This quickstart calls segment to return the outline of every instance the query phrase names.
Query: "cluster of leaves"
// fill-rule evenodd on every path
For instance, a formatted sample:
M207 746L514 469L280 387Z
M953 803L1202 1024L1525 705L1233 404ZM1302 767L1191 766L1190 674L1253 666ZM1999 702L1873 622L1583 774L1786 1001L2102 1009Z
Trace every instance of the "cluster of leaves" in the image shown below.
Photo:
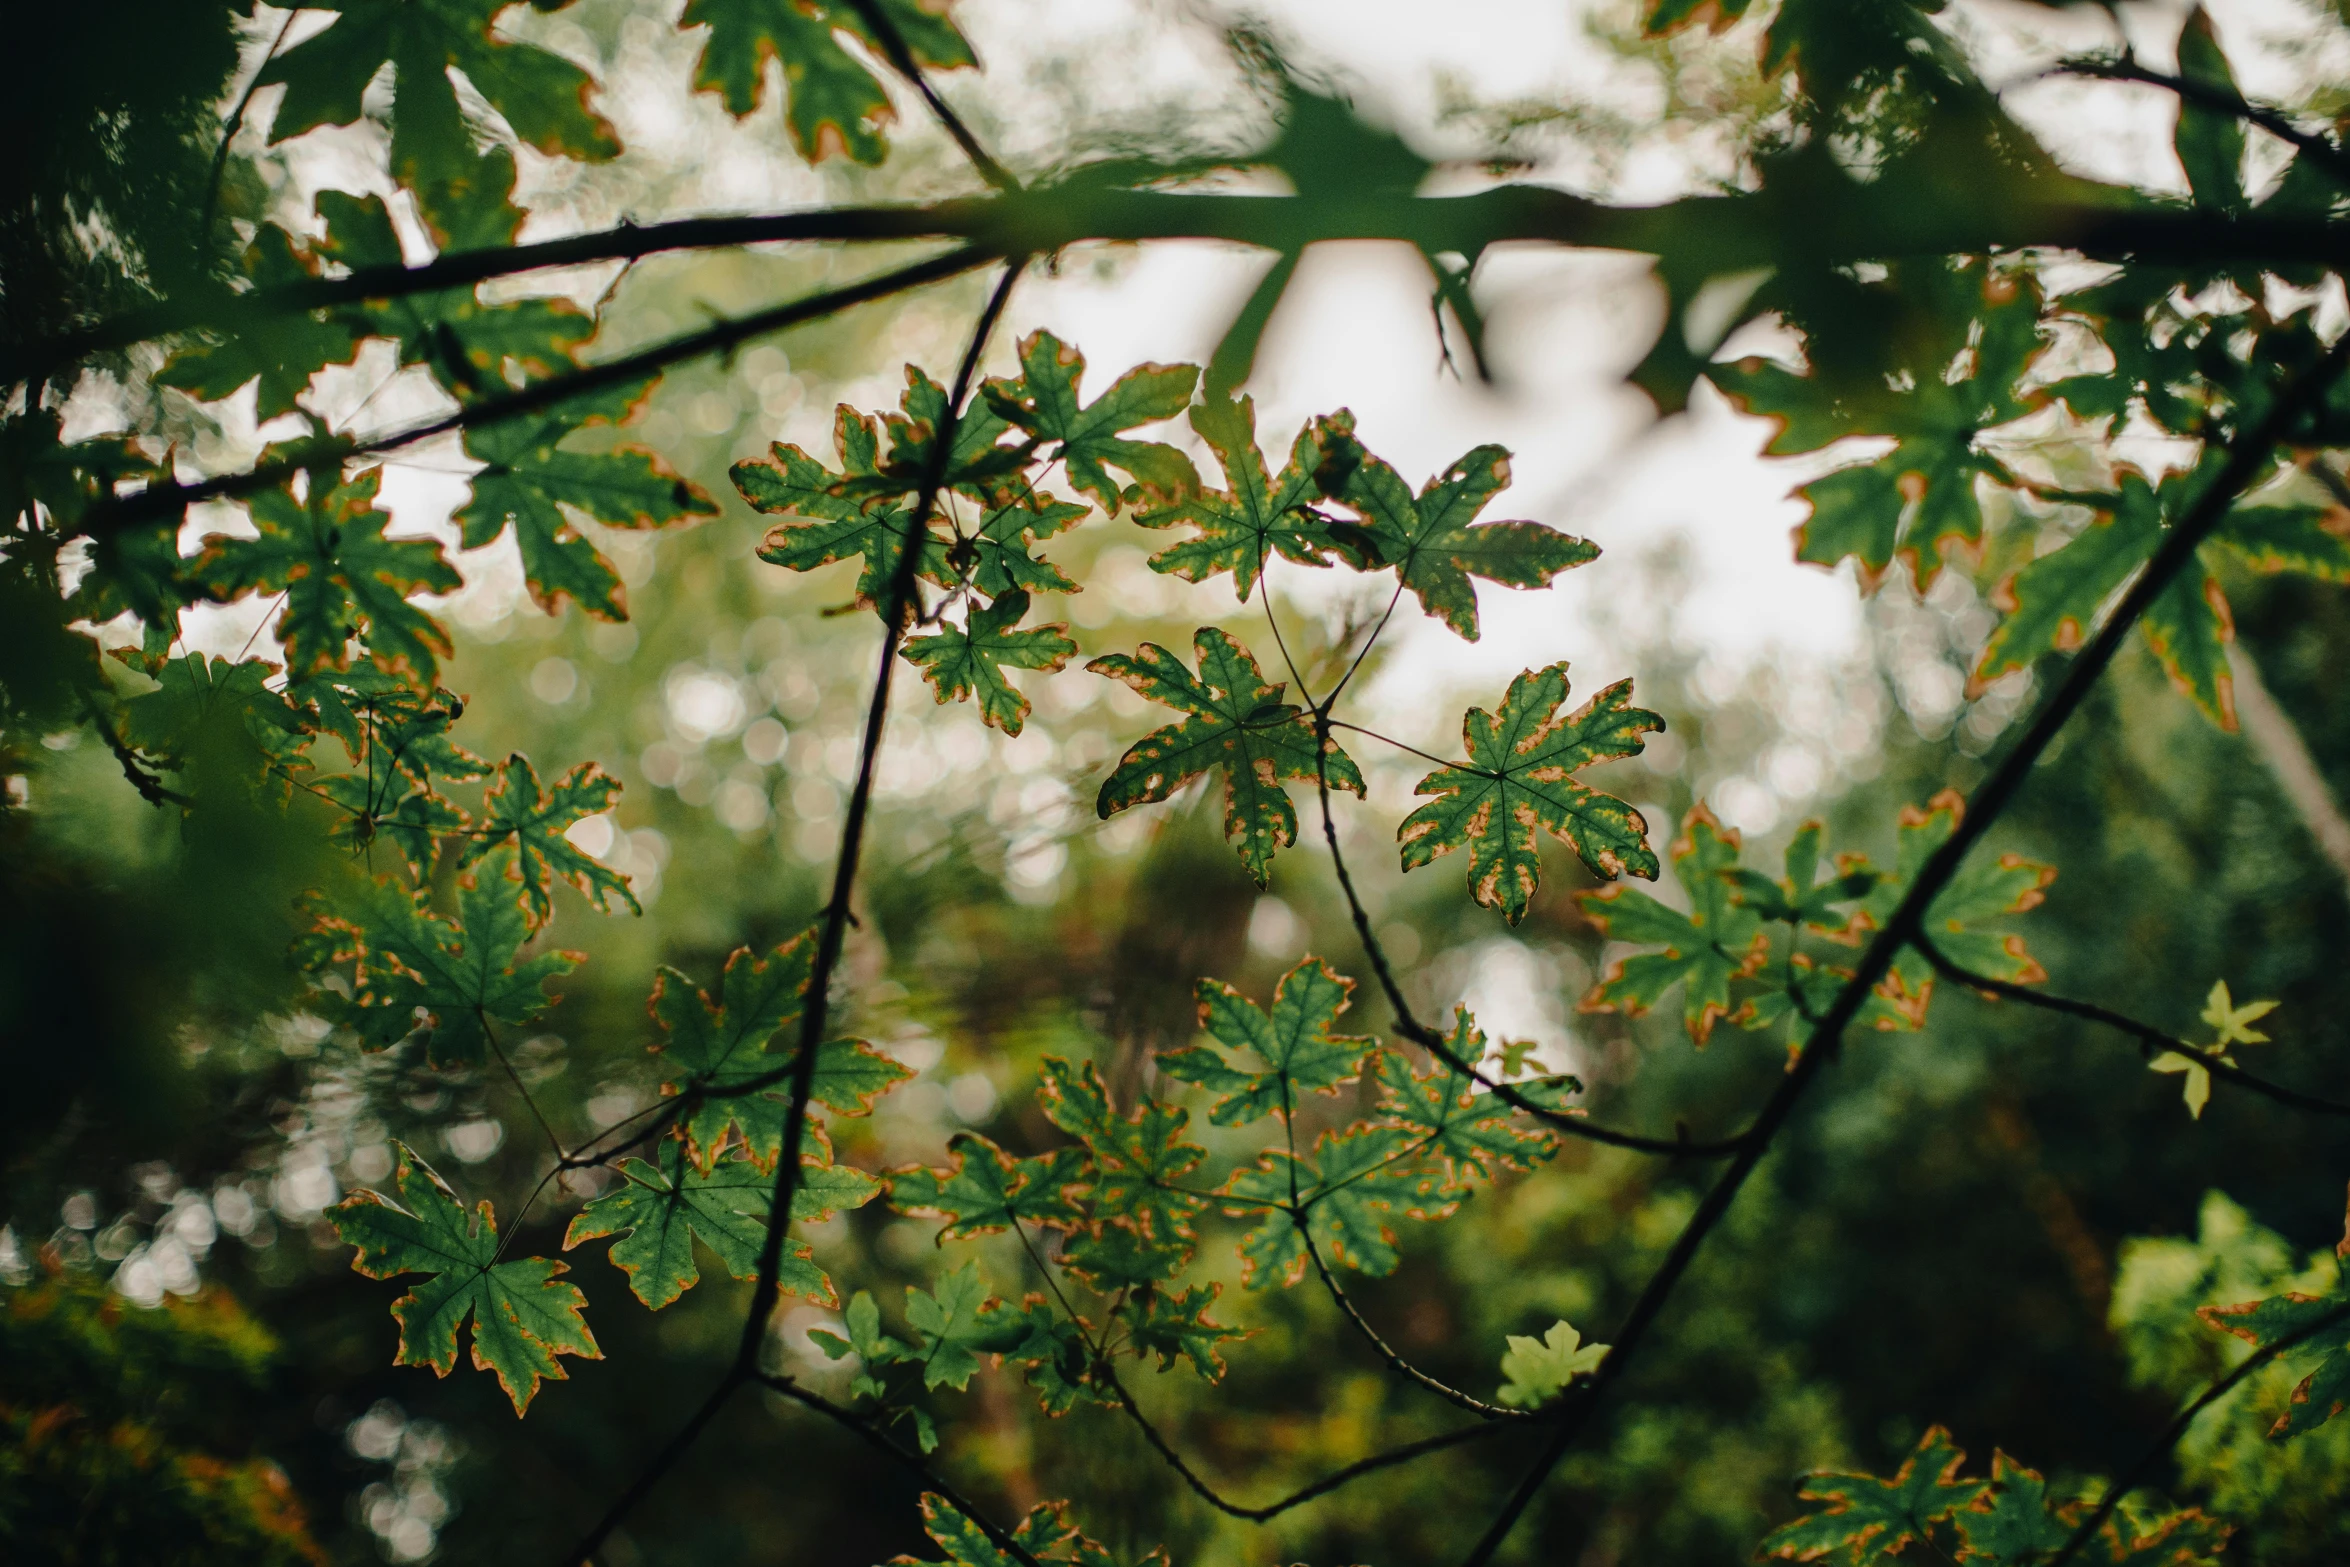
M927 1446L929 1418L912 1400L919 1390L964 1385L986 1353L1023 1367L1044 1411L1056 1416L1084 1402L1117 1408L1128 1400L1116 1366L1124 1358L1171 1368L1180 1360L1210 1383L1225 1374L1219 1343L1239 1335L1208 1316L1223 1286L1188 1279L1210 1220L1232 1221L1246 1287L1296 1286L1311 1268L1335 1282L1335 1268L1382 1276L1399 1266L1397 1219L1432 1221L1452 1214L1482 1180L1532 1168L1556 1151L1556 1137L1495 1100L1470 1076L1440 1061L1424 1069L1374 1038L1336 1033L1354 984L1311 956L1282 976L1267 1008L1212 979L1197 985L1201 1041L1159 1057L1161 1079L1201 1090L1210 1123L1231 1129L1270 1121L1275 1139L1216 1178L1206 1148L1186 1135L1192 1109L1154 1094L1119 1108L1093 1065L1049 1058L1042 1065L1042 1105L1069 1144L1021 1157L970 1131L954 1139L952 1166L893 1172L889 1199L900 1211L944 1220L940 1243L1011 1233L1038 1289L1013 1300L990 1295L975 1258L942 1279L935 1294L908 1289L905 1339L883 1332L875 1302L860 1293L848 1307L849 1336L827 1347L861 1357L858 1396L915 1421ZM1558 1366L1537 1355L1504 1368L1522 1403L1538 1402L1598 1362L1569 1341ZM1533 1077L1512 1084L1523 1098L1564 1115L1581 1085L1570 1077ZM1447 1044L1461 1060L1483 1062L1487 1041L1463 1009ZM1299 1119L1331 1121L1305 1149ZM1364 1111L1346 1116L1338 1096L1349 1084Z
M1609 941L1660 949L1621 957L1585 996L1583 1010L1639 1016L1680 986L1686 1031L1702 1046L1720 1021L1755 1032L1782 1034L1797 1051L1853 971L1846 960L1898 905L1928 858L1956 830L1964 810L1959 795L1948 790L1900 815L1895 863L1888 871L1851 852L1828 861L1822 824L1806 822L1791 836L1778 880L1742 864L1742 835L1723 826L1701 802L1690 810L1670 853L1687 911L1625 885L1583 895L1582 906ZM2046 978L2018 935L1999 928L2001 921L2038 905L2055 869L2009 854L1972 862L1937 894L1926 915L1924 935L1947 959L1971 972L2013 984ZM1936 979L1935 965L1915 948L1904 948L1857 1015L1860 1025L1888 1032L1922 1029Z
M1961 1476L1965 1455L1939 1426L1929 1429L1897 1472L1889 1478L1827 1470L1807 1476L1799 1495L1818 1509L1773 1533L1761 1545L1762 1558L1858 1567L1901 1559L1906 1548L1919 1544L1943 1560L2019 1566L2046 1559L2066 1544L2093 1508L2102 1486L2056 1484L2001 1452L1994 1452L1988 1479ZM2231 1531L2199 1510L2167 1510L2126 1501L2101 1524L2076 1559L2106 1567L2205 1567L2223 1552Z
M1258 447L1251 399L1192 401L1197 367L1140 365L1086 404L1081 353L1040 330L1019 345L1020 376L985 382L942 459L934 450L946 396L913 366L899 412L875 418L842 405L836 416L837 470L791 444L733 468L735 483L753 507L792 518L769 533L761 558L799 571L857 558L857 602L941 628L910 639L903 656L925 669L942 702L977 697L984 720L1017 735L1030 706L1005 669L1058 670L1076 650L1062 622L1022 627L1033 594L1077 592L1078 586L1031 546L1061 534L1088 511L1045 490L1053 467L1109 515L1129 506L1141 526L1197 530L1150 558L1153 569L1197 583L1228 573L1245 602L1275 556L1298 565L1392 571L1429 614L1472 642L1480 635L1473 579L1530 589L1596 557L1597 547L1537 523L1475 520L1509 480L1506 452L1477 447L1415 494L1395 470L1363 448L1345 411L1302 426L1278 475ZM1513 683L1499 719L1474 709L1463 723L1467 761L1429 774L1418 791L1436 797L1401 826L1406 869L1465 848L1476 899L1522 919L1537 884L1540 831L1567 840L1599 875L1658 873L1639 812L1573 778L1582 767L1635 754L1663 719L1629 704L1630 682L1618 682L1568 716L1566 667L1561 664ZM1338 690L1300 704L1226 631L1204 626L1194 635L1195 668L1154 643L1086 666L1186 715L1131 746L1100 788L1101 816L1165 800L1212 769L1223 772L1226 834L1261 885L1277 850L1295 843L1298 821L1284 784L1300 779L1362 795L1367 785L1328 723ZM1185 413L1219 461L1226 488L1207 487L1183 451L1126 432ZM917 526L912 513L936 467L939 487L935 510Z

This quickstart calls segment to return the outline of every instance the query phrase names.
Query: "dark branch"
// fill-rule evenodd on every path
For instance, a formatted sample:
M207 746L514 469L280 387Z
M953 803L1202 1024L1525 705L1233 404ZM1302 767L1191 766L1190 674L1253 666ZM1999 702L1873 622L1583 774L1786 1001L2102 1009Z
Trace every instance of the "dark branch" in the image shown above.
M2167 90L2185 102L2242 120L2290 144L2322 167L2339 182L2350 186L2350 154L2322 136L2304 130L2278 108L2254 103L2223 85L2167 74L2145 67L2130 55L2117 58L2068 61L2061 68L2062 73L2087 78L2142 84Z
M2206 1050L2119 1013L2097 1005L2048 994L1968 970L1947 957L1922 931L1913 944L1945 977L1983 993L2107 1026L2138 1039L2142 1055L2150 1057L2163 1050L2191 1059L2217 1077L2292 1108L2330 1116L2350 1116L2350 1105L2307 1094L2263 1079Z
M1516 1428L1510 1422L1486 1420L1386 1450L1335 1471L1270 1504L1254 1508L1228 1500L1194 1470L1141 1410L1125 1387L1113 1374L1107 1378L1128 1416L1165 1463L1208 1505L1231 1517L1261 1524L1340 1488L1360 1477L1462 1444Z
M122 739L93 696L85 691L84 701L94 728L118 763L126 779L150 805L160 808L166 805L174 805L184 809L192 808L195 802L192 798L163 784L147 762Z
M859 864L906 608L916 589L914 573L921 552L908 548L892 579L884 616L885 629L834 877L808 982L774 1187L750 1305L734 1362L694 1416L646 1466L564 1562L583 1565L686 1451L735 1389L760 1375L759 1358L779 1292L779 1272L797 1190L808 1107L813 1094L816 1061L829 1019L829 990L844 942L850 900ZM1014 257L982 313L956 377L907 526L911 538L925 531L945 476L955 425L975 378L979 359L1026 260Z
M2303 261L2330 265L2350 238L2350 223L2257 214L2236 216L2135 204L2021 200L1992 213L1910 201L1903 193L1856 185L1829 203L1815 190L1695 197L1651 207L1612 207L1534 185L1506 185L1462 197L1271 196L1057 187L918 205L875 205L633 224L561 239L443 255L421 266L382 266L243 295L225 289L165 302L0 355L0 384L40 378L101 351L203 326L227 329L283 313L435 292L528 272L668 253L774 243L955 240L985 255L1048 254L1085 241L1216 239L1288 253L1322 241L1385 238L1431 253L1475 254L1491 244L1521 240L1658 255L1701 252L1713 270L2043 247L2068 248L2097 259L2139 259L2170 264Z
M2259 1349L2183 1409L2147 1449L2107 1489L2097 1505L2044 1567L2066 1567L2103 1526L2124 1498L2174 1446L2201 1413L2256 1371L2287 1351L2350 1316L2350 1302Z
M326 438L299 443L288 454L247 471L185 484L171 482L94 504L82 515L81 530L95 534L176 518L196 502L246 495L285 482L298 472L336 466L349 459L392 450L444 434L486 426L551 408L593 391L636 383L670 366L733 348L741 343L968 272L995 258L987 252L966 248L787 304L720 322L616 358L470 403L452 413L366 439Z
M1362 1314L1339 1284L1312 1237L1309 1226L1303 1216L1292 1216L1310 1259L1328 1291L1353 1326L1396 1374L1462 1409L1489 1420L1533 1419L1533 1412L1486 1403L1456 1389L1419 1370L1392 1348Z
M940 1496L983 1531L997 1547L1027 1567L1042 1567L1041 1563L1011 1535L918 1456L898 1444L870 1420L803 1387L786 1376L765 1373L757 1378L760 1384L844 1426L912 1474L928 1490Z
M2249 486L2263 476L2274 448L2286 439L2350 361L2350 333L2276 398L2260 421L2231 444L2217 473L2166 535L2147 566L2043 703L2023 735L1974 793L1956 830L1933 852L1869 946L1808 1042L1758 1116L1748 1139L1704 1198L1613 1338L1614 1347L1593 1376L1590 1394L1564 1418L1488 1530L1464 1560L1464 1567L1486 1567L1570 1445L1587 1426L1601 1394L1625 1374L1701 1248L1827 1061L1837 1053L1843 1035L1901 950L1920 936L1926 912L1972 850L2013 801L2037 761L2079 708L2148 606L2166 589Z

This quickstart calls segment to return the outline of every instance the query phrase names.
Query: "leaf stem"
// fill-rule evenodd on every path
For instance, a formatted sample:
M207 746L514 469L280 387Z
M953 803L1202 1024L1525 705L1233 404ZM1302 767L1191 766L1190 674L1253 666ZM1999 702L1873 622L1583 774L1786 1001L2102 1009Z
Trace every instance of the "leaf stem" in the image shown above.
M1306 1225L1302 1221L1298 1227L1307 1252L1329 1293L1350 1322L1396 1374L1443 1399L1486 1420L1534 1419L1533 1412L1486 1403L1458 1390L1419 1370L1392 1348L1362 1314L1343 1289L1322 1256Z

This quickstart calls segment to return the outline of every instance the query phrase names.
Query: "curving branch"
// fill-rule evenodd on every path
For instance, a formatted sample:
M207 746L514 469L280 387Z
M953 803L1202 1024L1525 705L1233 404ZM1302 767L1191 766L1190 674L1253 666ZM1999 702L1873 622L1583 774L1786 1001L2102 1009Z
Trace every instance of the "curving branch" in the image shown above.
M1951 960L1921 931L1912 944L1945 977L1990 996L2014 1000L2043 1010L2094 1022L2130 1035L2138 1041L2141 1054L2150 1058L2161 1050L2176 1053L2202 1066L2211 1074L2281 1104L2320 1115L2350 1117L2350 1104L2311 1095L2270 1081L2246 1071L2218 1055L2117 1012L2098 1005L2044 993L1972 971Z
M1586 1428L1602 1393L1625 1375L1696 1256L1826 1063L1838 1053L1843 1035L1901 950L1921 936L1927 911L1976 845L2011 805L2031 770L2087 697L2141 616L2187 564L2244 491L2263 475L2278 444L2289 438L2350 362L2350 334L2345 334L2324 357L2278 394L2260 419L2230 443L2218 471L2170 530L2122 599L2041 705L2022 737L1975 790L1956 829L1931 855L1862 955L1853 973L1765 1106L1732 1162L1710 1189L1613 1337L1614 1349L1595 1371L1588 1395L1563 1418L1486 1533L1465 1557L1463 1567L1486 1567L1568 1448Z
M482 427L556 406L593 391L636 383L669 366L732 349L747 341L971 271L997 258L990 252L968 247L799 300L718 322L630 353L463 405L455 411L369 438L322 438L294 444L288 454L245 471L188 483L172 481L95 503L84 512L78 526L83 533L100 534L178 518L191 503L247 495L285 482L298 472L334 467L353 458L390 451L444 434Z
M1107 1373L1107 1380L1133 1423L1163 1460L1197 1496L1219 1512L1248 1522L1263 1523L1330 1493L1363 1476L1413 1461L1429 1454L1514 1429L1511 1422L1487 1420L1388 1449L1337 1470L1267 1505L1252 1507L1229 1500L1197 1473L1141 1410L1115 1373Z
M2350 186L2350 153L2322 136L2303 129L2280 109L2250 101L2241 94L2219 84L2168 74L2146 67L2127 52L2119 57L2072 60L2057 68L2060 73L2084 78L2153 86L2168 91L2186 103L2240 119L2280 139L2321 166L2340 183Z
M1453 1049L1441 1034L1417 1018L1403 994L1350 873L1336 834L1324 753L1317 750L1317 781L1325 840L1358 937L1395 1016L1398 1032L1512 1107L1567 1135L1627 1150L1678 1157L1724 1158L1740 1151L1756 1133L1752 1128L1726 1139L1692 1140L1683 1127L1677 1137L1668 1139L1620 1131L1538 1104L1508 1083L1489 1076ZM1324 711L1319 728L1337 727Z
M2350 1302L2271 1343L2257 1349L2229 1373L2211 1384L2201 1395L2182 1409L2149 1447L2106 1490L2096 1507L2086 1516L2061 1548L2048 1561L2044 1567L2066 1567L2099 1531L2118 1506L2163 1456L2167 1455L2203 1411L2238 1386L2255 1371L2328 1328L2350 1317Z
M678 1432L655 1454L564 1559L566 1565L587 1563L620 1524L676 1464L738 1388L760 1376L759 1357L779 1294L779 1273L801 1169L800 1155L818 1054L829 1019L830 987L844 943L851 898L860 861L899 646L915 594L920 551L907 549L893 574L884 615L884 634L840 846L803 1005L798 1053L791 1066L791 1087L773 1191L751 1302L731 1367ZM1028 258L1013 257L981 314L956 375L906 527L911 538L926 530L945 480L956 425L976 378L979 361Z
M1393 1372L1450 1403L1487 1420L1528 1420L1539 1418L1531 1411L1490 1404L1460 1391L1419 1370L1392 1348L1366 1319L1340 1285L1312 1237L1304 1217L1293 1215L1299 1235L1319 1276L1344 1314Z
M924 1488L939 1495L986 1534L996 1547L1027 1567L1043 1567L1036 1557L987 1513L975 1505L917 1454L910 1452L866 1418L827 1399L781 1374L765 1373L756 1378L759 1384L816 1412L845 1427L913 1475Z

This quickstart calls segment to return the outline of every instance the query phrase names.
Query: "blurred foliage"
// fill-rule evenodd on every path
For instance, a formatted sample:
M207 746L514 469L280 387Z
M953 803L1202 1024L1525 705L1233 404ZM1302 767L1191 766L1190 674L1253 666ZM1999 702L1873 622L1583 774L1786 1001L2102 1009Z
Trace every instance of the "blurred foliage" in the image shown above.
M706 205L687 153L624 147L618 89L666 72L685 105L816 161L800 195L886 198L973 185L929 132L896 126L880 68L973 63L970 39L937 11L697 0L679 18L620 1L500 8L352 3L320 26L252 6L54 7L13 20L19 157L0 175L0 1547L11 1561L552 1560L735 1361L790 1119L781 1092L896 577L925 624L899 673L765 1353L799 1387L857 1406L953 1476L971 1517L781 1392L745 1390L603 1548L612 1563L817 1560L863 1567L903 1549L992 1564L980 1512L1055 1562L1453 1559L1503 1503L1532 1430L1494 1428L1257 1525L1206 1507L1139 1426L1251 1507L1398 1444L1474 1425L1452 1401L1566 1402L1698 1206L1711 1166L1609 1146L1540 1119L1570 1103L1595 1122L1707 1141L1743 1126L2015 723L2209 481L2227 444L2322 358L2338 314L2339 82L2286 106L2306 144L2286 160L2231 107L2236 33L2193 12L2181 45L2180 191L2094 184L2039 145L1980 74L1974 22L1912 0L1599 7L1637 112L1604 102L1450 104L1472 156L1437 161L1253 33L1230 38L1230 97L1020 172L1105 192L1278 179L1413 240L1421 183L1573 148L1559 179L1607 189L1647 146L1673 146L1704 195L1632 210L1667 307L1633 380L1669 412L1702 380L1769 423L1811 507L1797 550L1870 598L1871 668L1724 672L1651 612L1688 591L1690 563L1625 550L1593 612L1638 675L1566 710L1562 668L1458 695L1472 765L1426 765L1350 732L1343 751L1311 694L1372 690L1407 658L1379 635L1408 588L1472 641L1481 591L1540 587L1594 547L1534 522L1470 523L1508 480L1483 446L1416 491L1335 413L1261 453L1245 379L1301 239L1199 372L1167 365L1081 383L1084 361L1048 332L987 355L958 439L936 452L971 281L494 422L484 410L611 355L838 282L834 257L714 250L271 313L250 292ZM2252 1352L2223 1308L2338 1297L2338 1127L2224 1083L2192 1120L2119 1034L1941 979L1911 951L1791 1120L1500 1559L1700 1564L1748 1557L2041 1560L2170 1413ZM2339 392L2289 434L2000 820L1928 927L1977 972L2116 1001L2159 1030L2194 1040L2214 982L2275 1002L2244 1061L2309 1084L2315 1036L2349 999L2344 880L2299 818L2312 808L2245 710L2247 668L2288 718L2321 779L2350 777ZM2349 1337L2287 1351L2202 1415L2083 1560L2330 1560L2350 1426L2294 1404L2309 1377L2336 1378ZM1439 1045L1518 1097L1496 1105L1397 1015L1317 850L1317 784L1339 802L1364 924ZM244 502L137 521L120 492L285 459ZM1426 253L1439 324L1484 364L1476 254ZM347 470L333 442L453 410L481 423ZM1490 1041L1454 1007L1512 988L1550 1034ZM1418 786L1408 865L1461 848L1475 894L1385 868ZM182 309L172 333L59 354L127 310ZM919 549L903 531L934 484L942 519ZM2148 224L2124 265L2095 225ZM544 1295L553 1326L517 1328L518 1296Z

